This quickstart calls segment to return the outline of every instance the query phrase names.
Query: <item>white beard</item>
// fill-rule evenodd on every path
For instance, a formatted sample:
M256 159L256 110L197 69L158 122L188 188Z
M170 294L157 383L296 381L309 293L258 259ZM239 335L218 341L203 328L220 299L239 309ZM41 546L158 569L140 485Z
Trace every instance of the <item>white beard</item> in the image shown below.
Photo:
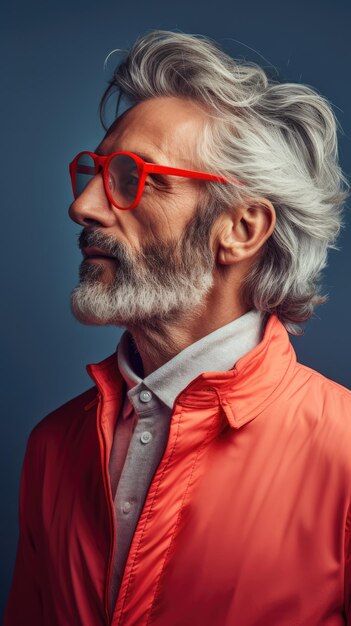
M83 261L80 267L80 284L71 292L71 311L81 323L99 325L123 325L144 323L158 320L167 321L188 313L205 302L205 297L214 283L213 271L215 263L214 256L209 245L208 237L211 224L205 220L205 224L194 218L181 240L168 242L152 241L133 254L127 246L117 241L111 236L104 235L97 229L86 229L80 236L84 235L84 246L97 246L118 259L114 263L115 274L109 282L101 280L104 272L110 272L110 268L104 268L104 263Z

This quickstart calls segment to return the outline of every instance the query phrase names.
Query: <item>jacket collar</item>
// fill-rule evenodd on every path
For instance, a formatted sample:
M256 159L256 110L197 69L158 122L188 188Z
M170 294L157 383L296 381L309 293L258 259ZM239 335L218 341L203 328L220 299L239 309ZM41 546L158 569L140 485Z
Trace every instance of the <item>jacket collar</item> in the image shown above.
M199 375L182 390L175 399L175 403L185 404L197 407L204 406L204 397L207 404L213 400L220 404L231 427L238 428L255 418L289 385L296 363L296 355L285 327L276 314L271 314L267 321L262 339L257 345L238 360L232 369L219 372L205 372ZM123 395L126 384L119 370L115 352L100 362L86 365L87 372L97 385L99 391L105 400L111 399Z
M263 312L252 309L228 323L205 335L182 350L172 358L142 379L138 373L143 377L143 368L140 356L128 331L124 332L117 347L118 368L126 383L129 390L142 386L147 388L167 406L173 410L174 401L181 391L201 373L211 371L217 372L230 370L241 357L258 344L263 335L265 321Z

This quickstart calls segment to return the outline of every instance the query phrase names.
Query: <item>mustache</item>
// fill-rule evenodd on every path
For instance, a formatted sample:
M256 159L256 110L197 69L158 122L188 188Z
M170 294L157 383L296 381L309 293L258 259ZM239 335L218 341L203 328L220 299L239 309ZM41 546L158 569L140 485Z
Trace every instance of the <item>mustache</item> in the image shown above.
M97 247L108 256L112 256L118 259L121 255L125 256L125 245L118 241L111 235L104 234L97 228L85 228L80 232L78 239L78 245L81 250L87 247Z

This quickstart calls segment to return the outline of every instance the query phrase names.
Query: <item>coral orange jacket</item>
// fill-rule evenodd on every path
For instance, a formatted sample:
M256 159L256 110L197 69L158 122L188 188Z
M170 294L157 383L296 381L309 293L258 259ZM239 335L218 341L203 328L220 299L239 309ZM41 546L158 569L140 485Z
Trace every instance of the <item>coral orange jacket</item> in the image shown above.
M19 507L20 533L13 578L5 616L5 626L273 626L351 626L351 509L351 391L308 367L298 363L286 329L275 314L270 316L261 343L237 361L232 370L199 374L176 398L167 446L153 479L133 538L113 616L108 616L108 595L116 537L113 506L108 471L108 461L115 425L125 390L114 353L100 363L86 366L95 385L42 419L30 433L22 468Z

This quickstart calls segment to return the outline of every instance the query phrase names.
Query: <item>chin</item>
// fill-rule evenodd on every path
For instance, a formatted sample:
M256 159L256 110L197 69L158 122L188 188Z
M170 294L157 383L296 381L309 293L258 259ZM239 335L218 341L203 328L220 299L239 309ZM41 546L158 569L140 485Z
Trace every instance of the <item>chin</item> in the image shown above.
M118 326L123 325L123 320L119 319L115 314L103 306L103 298L101 298L101 291L103 291L103 285L101 280L97 281L95 279L94 283L85 282L75 287L71 294L70 301L71 312L76 319L83 324L87 325L104 326L109 325Z
M92 325L101 326L106 324L103 322L87 312L83 311L73 303L73 305L71 302L71 311L76 320L85 325Z

